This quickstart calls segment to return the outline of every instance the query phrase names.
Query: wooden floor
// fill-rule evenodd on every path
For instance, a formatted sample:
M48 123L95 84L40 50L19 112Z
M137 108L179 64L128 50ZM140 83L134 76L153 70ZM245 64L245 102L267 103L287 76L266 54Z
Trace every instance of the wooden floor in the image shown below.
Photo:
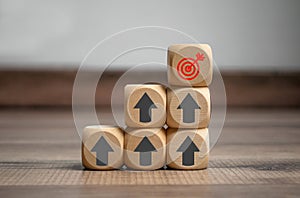
M75 129L71 110L53 109L0 109L0 197L89 197L198 197L202 196L219 197L300 197L300 109L229 109L226 121L221 137L211 153L210 166L207 170L193 171L160 170L156 171L86 171L81 167L80 154L80 139Z

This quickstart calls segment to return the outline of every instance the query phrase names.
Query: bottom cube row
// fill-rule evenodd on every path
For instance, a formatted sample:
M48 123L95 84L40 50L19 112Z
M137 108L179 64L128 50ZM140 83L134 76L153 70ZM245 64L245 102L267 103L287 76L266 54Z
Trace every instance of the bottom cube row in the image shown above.
M208 129L182 129L168 128L166 132L164 128L126 129L126 134L120 128L112 126L95 126L87 126L84 130L82 138L82 165L88 169L103 170L119 169L125 164L129 169L142 170L152 170L159 169L166 165L171 168L178 169L202 169L207 168L208 163L209 143Z

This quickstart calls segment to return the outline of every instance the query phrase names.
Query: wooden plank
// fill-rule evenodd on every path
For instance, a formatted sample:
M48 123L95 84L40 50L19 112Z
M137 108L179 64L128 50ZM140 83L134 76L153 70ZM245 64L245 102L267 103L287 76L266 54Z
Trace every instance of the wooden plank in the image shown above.
M150 172L117 171L107 172L83 171L80 161L80 140L73 123L71 110L44 110L40 109L32 110L28 109L20 111L15 109L0 110L0 185L51 185L91 185L95 184L134 185L143 185L172 184L176 185L189 184L242 184L298 184L300 180L300 137L299 129L300 110L238 109L229 111L228 117L220 139L217 145L211 153L210 169L200 171L187 171L165 170Z
M281 184L300 184L300 159L268 159L264 160L248 159L214 159L210 161L209 169L203 170L187 170L183 171L170 169L166 170L148 171L83 171L80 161L63 160L57 161L0 161L0 186L16 186L72 185L198 185L237 184L241 185L248 184L264 185Z
M218 143L210 154L209 169L197 171L180 171L171 169L154 171L91 171L82 169L80 158L80 139L77 133L73 122L72 113L69 109L50 108L44 109L11 109L5 108L0 110L0 197L38 197L42 195L54 197L145 197L196 197L205 196L222 197L226 196L233 197L299 197L300 193L299 187L300 183L300 109L247 109L242 108L229 110L224 129ZM107 121L110 114L108 111L104 111L103 118Z
M300 71L280 72L256 72L228 71L222 72L227 94L227 102L229 106L247 106L251 107L255 106L272 107L300 107ZM76 71L0 71L0 106L70 106L72 102L72 93L73 83L76 75ZM115 84L124 71L109 71L101 80L101 86L97 87L95 99L97 105L109 105L111 100L110 96ZM131 78L136 80L143 79L147 74L147 77L152 76L156 79L158 78L162 79L166 78L166 73L159 71L148 71L145 73L136 73ZM87 72L87 75L95 75L95 72ZM117 97L122 97L121 92ZM90 88L88 84L86 89Z
M79 197L77 198L86 197L126 197L135 198L140 197L161 198L172 197L170 198L189 197L197 198L202 197L239 197L254 198L252 197L261 198L270 197L274 198L291 197L299 197L300 190L299 189L299 185L279 185L274 184L270 185L175 185L167 185L135 186L98 186L100 185L78 186L0 186L0 196L9 198L10 197L37 198L41 198L41 195L56 198L62 198L60 197L70 198Z

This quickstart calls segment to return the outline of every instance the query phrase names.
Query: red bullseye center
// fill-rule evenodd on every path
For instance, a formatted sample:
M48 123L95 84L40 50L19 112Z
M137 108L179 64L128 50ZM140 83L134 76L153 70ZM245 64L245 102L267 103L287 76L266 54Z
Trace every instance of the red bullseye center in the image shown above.
M187 66L186 69L187 72L190 72L192 68L192 66Z

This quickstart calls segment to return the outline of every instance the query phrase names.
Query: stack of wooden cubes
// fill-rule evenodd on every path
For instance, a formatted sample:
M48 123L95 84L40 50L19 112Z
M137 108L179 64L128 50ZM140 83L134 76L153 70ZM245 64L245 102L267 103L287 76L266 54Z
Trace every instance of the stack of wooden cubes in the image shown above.
M124 104L126 129L125 133L120 128L112 126L90 126L86 127L83 134L82 155L82 162L85 167L91 169L103 170L120 168L124 163L129 169L146 170L152 170L159 169L166 165L171 168L180 169L201 169L206 168L208 164L209 142L208 126L210 119L210 93L208 87L212 79L212 53L209 45L203 44L182 44L170 46L168 50L168 81L170 86L166 89L163 85L155 84L130 84L125 87L125 100Z
M167 152L167 163L169 167L179 169L201 169L206 168L208 164L209 142L208 126L210 121L211 104L210 103L210 93L208 87L212 80L213 65L212 58L212 51L209 45L205 44L187 45L171 45L168 50L168 81L171 88L167 90L167 124L169 127L167 131L167 143L168 147Z

